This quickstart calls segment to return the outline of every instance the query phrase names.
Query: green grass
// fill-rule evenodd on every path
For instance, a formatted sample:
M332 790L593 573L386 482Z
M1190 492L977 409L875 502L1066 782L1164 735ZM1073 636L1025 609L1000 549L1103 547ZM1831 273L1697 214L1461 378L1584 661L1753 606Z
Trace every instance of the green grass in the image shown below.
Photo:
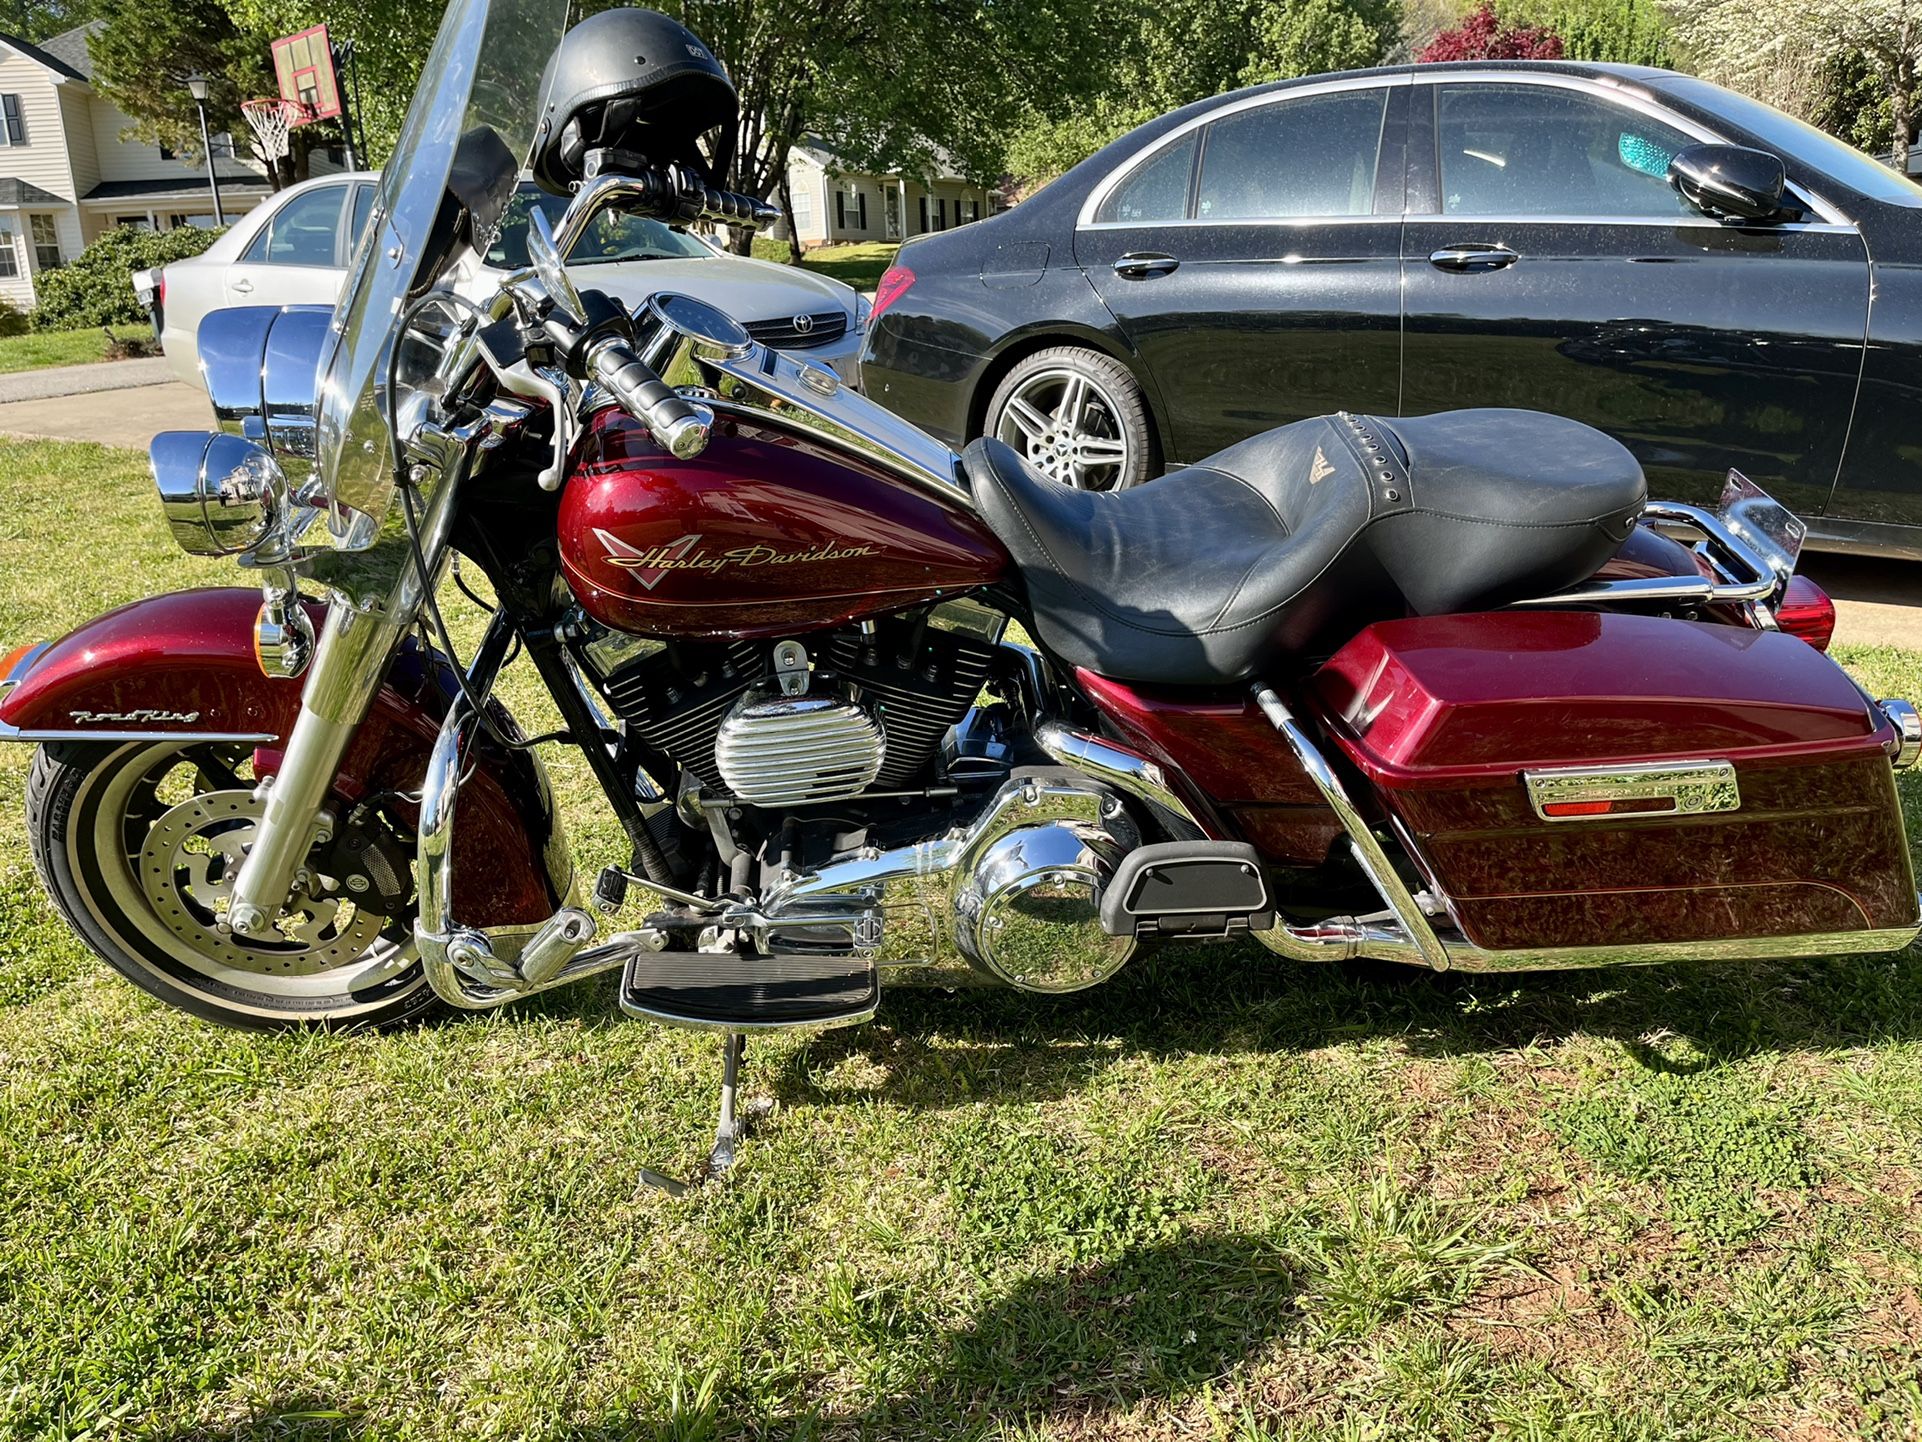
M804 268L819 271L865 292L873 290L899 249L898 243L864 243L823 246L806 252L802 264ZM754 241L754 255L758 258L789 263L790 253L787 241L759 238Z
M97 362L106 360L106 338L100 327L69 331L33 332L15 336L0 337L0 374ZM113 327L114 334L123 339L151 339L151 328L145 325L123 325Z
M12 1438L953 1438L1042 1439L1915 1437L1922 1426L1922 974L1912 955L1495 979L1285 966L1255 948L1169 951L1080 998L891 992L872 1026L751 1047L749 1089L775 1102L730 1179L676 1202L642 1186L640 1169L691 1170L706 1144L717 1068L712 1040L623 1020L606 978L505 1010L390 1036L257 1037L224 1032L162 1008L104 970L49 912L25 857L20 816L25 750L0 749L0 1436ZM238 574L180 556L165 534L139 457L82 446L0 442L0 647L53 634L118 600ZM1877 695L1922 693L1922 660L1902 652L1853 650L1842 657ZM554 763L576 841L593 854L614 840L576 764ZM1922 823L1922 787L1904 780L1912 827Z

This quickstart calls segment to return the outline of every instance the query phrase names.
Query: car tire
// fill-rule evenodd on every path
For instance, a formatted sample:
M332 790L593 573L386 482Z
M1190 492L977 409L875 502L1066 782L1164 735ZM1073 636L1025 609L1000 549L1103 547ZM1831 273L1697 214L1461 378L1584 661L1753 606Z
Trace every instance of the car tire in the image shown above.
M1160 453L1145 395L1129 369L1111 356L1082 346L1057 346L1026 356L1005 375L994 391L984 414L984 433L1004 441L1040 472L1077 488L1108 490L1126 489L1160 473Z

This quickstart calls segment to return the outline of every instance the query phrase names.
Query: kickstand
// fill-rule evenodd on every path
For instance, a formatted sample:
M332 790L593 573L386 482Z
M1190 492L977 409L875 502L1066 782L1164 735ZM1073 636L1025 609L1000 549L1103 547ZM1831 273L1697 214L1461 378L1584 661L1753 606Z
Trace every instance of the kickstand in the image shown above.
M681 1182L644 1168L641 1173L643 1182L672 1196L684 1196L702 1182L720 1177L734 1164L738 1144L746 1133L746 1119L739 1114L737 1107L740 1068L745 1054L745 1034L731 1031L724 1036L722 1054L723 1065L716 1136L703 1172L691 1181Z

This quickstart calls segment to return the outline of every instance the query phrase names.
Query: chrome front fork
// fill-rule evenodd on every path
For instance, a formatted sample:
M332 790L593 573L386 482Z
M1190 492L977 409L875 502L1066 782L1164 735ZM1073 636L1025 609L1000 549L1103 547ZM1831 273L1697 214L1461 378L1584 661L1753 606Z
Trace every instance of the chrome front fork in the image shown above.
M437 584L443 572L465 458L459 450L451 450L443 474L415 471L416 485L438 478L420 523L420 550L428 565L426 585L409 543L391 535L384 544L399 549L397 575L382 602L359 608L337 594L330 601L327 623L306 676L298 718L287 738L277 773L259 784L265 807L251 846L235 882L226 919L232 931L247 937L271 936L309 851L331 829L324 805L347 748L383 682L397 648L421 611L428 585Z
M265 805L253 842L235 882L227 918L231 930L245 936L262 937L273 933L275 920L287 901L298 869L329 827L324 805L347 746L364 717L414 616L356 610L336 598L307 677L297 720L289 735L277 773L260 783Z

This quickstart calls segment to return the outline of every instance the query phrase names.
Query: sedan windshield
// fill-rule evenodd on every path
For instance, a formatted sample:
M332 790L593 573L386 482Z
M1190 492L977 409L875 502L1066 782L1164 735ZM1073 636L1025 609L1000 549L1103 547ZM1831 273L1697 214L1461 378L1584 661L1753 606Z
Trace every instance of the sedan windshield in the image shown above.
M565 258L570 265L589 265L655 259L708 258L714 253L692 236L652 219L602 212ZM498 236L486 255L487 265L516 270L529 264L527 241L530 207L538 204L556 228L568 204L566 197L549 195L533 184L522 184L506 210Z

